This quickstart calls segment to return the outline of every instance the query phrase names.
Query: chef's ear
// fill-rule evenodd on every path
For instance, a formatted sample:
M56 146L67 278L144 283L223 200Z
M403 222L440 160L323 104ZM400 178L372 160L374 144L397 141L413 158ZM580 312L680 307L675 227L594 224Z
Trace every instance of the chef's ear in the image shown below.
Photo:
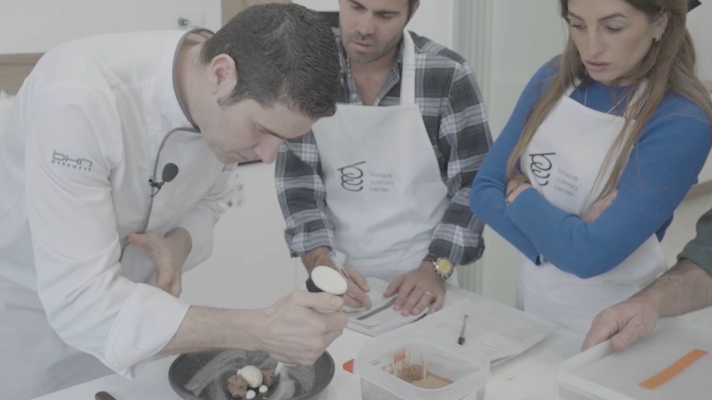
M229 56L225 54L221 54L213 58L209 66L209 79L212 93L220 95L220 97L230 94L237 83L237 71L235 61Z

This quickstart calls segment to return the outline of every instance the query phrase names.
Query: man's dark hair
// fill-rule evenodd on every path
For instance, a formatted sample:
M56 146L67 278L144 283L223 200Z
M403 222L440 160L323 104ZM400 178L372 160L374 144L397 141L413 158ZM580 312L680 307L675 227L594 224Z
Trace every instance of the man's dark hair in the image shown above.
M220 101L221 105L230 105L245 99L252 99L264 106L271 106L277 101L311 118L327 117L335 114L337 97L340 90L340 65L335 37L325 20L316 12L299 5L270 3L250 7L235 16L211 38L204 43L200 57L202 63L207 66L217 55L226 54L234 60L238 74L238 83L230 96Z
M408 0L408 19L412 18L411 17L412 12L415 5L415 4L419 2L419 0Z

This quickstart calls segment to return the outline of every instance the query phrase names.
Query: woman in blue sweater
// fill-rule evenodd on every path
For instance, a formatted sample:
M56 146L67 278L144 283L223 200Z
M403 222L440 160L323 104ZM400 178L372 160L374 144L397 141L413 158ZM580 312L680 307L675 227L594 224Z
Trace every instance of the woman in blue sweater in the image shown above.
M473 183L469 204L474 214L514 245L520 252L518 288L519 307L553 322L585 334L596 313L633 295L667 268L660 242L676 208L697 178L712 145L712 100L694 73L695 59L692 41L686 29L687 0L561 0L562 17L569 23L570 40L563 54L541 68L527 85L509 121L485 159Z

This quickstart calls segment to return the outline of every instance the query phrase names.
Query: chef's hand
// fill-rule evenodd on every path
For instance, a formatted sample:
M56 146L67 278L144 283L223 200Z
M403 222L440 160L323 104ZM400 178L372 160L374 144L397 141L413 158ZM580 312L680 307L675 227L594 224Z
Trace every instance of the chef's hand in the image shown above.
M624 350L637 339L647 336L654 330L659 316L658 309L652 301L648 301L645 297L635 297L606 309L595 317L590 330L582 346L582 350L586 350L609 339L611 347L615 352Z
M176 297L180 296L182 289L181 279L182 275L182 267L192 248L192 240L188 231L183 228L175 228L162 237L152 232L141 234L133 234L129 235L129 240L132 245L143 248L145 253L153 263L155 268L157 287Z
M389 286L384 294L386 298L398 293L394 305L394 311L401 311L402 316L418 315L429 306L431 314L441 309L445 300L446 286L444 280L437 275L433 263L429 261L423 261L417 269L400 276L395 279Z
M518 173L508 181L505 193L506 199L508 203L512 203L518 196L522 192L527 189L532 188L527 177L523 173Z
M370 308L371 304L370 297L366 294L370 289L365 279L360 272L354 269L345 269L346 272L353 282L347 279L347 292L344 298L344 305L354 308ZM330 249L326 247L319 247L307 253L302 259L303 263L309 272L318 266L326 266L334 269L338 271L332 260L328 255Z
M261 342L260 349L268 353L273 359L288 364L313 365L331 343L343 333L343 329L347 323L347 317L341 309L343 304L342 298L326 293L310 293L302 290L298 290L280 300L271 307L265 310L266 318L259 323L258 338ZM315 309L334 312L328 313L318 313Z
M594 203L591 208L584 217L583 220L587 222L592 222L596 220L612 203L617 197L618 191L616 190L599 200Z

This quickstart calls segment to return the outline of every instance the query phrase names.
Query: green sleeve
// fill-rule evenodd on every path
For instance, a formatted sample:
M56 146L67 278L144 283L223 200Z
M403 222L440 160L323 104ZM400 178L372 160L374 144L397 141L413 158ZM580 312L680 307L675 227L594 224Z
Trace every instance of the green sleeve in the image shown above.
M712 276L712 210L708 210L698 221L696 226L697 234L695 238L687 244L683 250L678 256L678 260L687 259L693 262L703 268Z

